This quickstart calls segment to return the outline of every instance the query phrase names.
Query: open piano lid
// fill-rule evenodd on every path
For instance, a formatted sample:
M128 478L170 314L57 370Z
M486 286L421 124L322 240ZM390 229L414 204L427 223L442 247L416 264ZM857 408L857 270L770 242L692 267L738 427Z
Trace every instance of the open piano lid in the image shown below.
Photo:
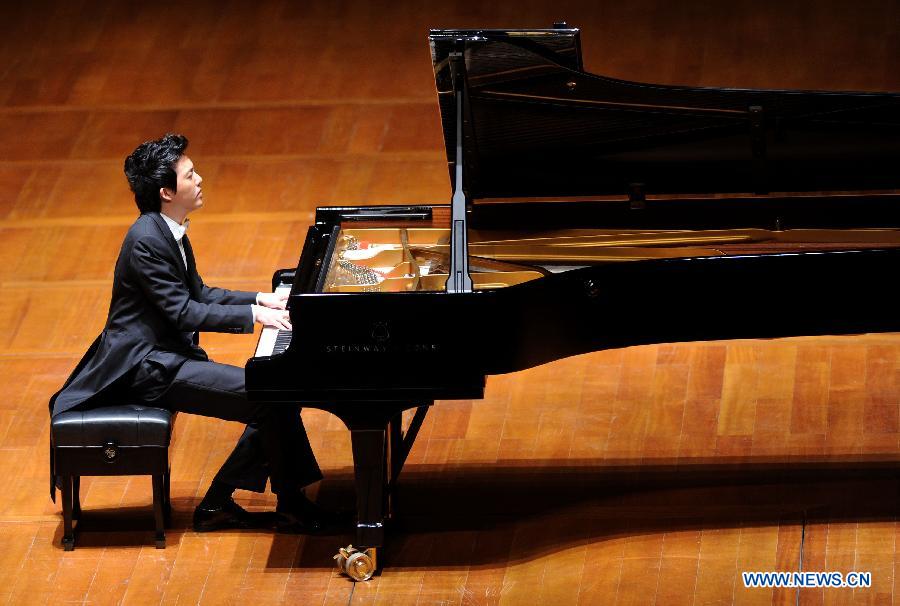
M634 194L674 194L804 192L856 192L900 189L900 93L883 93L703 88L636 83L590 74L582 70L579 30L564 26L545 30L431 30L430 42L451 181L455 181L456 106L448 58L451 51L464 52L464 188L469 204L488 198L605 197Z

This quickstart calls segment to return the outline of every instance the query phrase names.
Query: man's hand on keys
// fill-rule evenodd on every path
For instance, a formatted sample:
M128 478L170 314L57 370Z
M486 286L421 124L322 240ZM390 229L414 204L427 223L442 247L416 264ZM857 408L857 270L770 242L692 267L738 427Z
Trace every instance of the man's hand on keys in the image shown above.
M292 329L288 312L282 309L273 309L254 304L254 320L266 326L274 327L279 329L288 330Z
M289 296L289 292L283 292L279 293L275 292L269 293L264 293L260 292L257 297L257 303L261 306L273 309L284 310L286 307L286 302Z

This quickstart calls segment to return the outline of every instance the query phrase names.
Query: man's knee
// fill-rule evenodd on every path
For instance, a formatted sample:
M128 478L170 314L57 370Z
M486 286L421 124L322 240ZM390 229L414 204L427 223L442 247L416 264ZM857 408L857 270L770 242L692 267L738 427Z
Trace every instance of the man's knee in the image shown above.
M188 360L182 365L177 374L175 380L190 384L198 388L205 388L215 391L231 393L245 397L245 371L241 367L209 361L202 361Z

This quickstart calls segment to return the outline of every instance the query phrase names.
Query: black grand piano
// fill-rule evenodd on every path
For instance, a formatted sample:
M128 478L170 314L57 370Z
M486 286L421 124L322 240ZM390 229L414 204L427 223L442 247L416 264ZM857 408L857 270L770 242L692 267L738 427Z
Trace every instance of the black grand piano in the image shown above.
M583 71L578 29L561 24L540 30L432 30L430 42L453 194L450 205L319 208L296 267L275 272L273 287L288 289L293 334L266 329L245 369L249 398L272 403L297 402L336 414L350 429L358 501L356 552L338 558L353 578L366 578L376 569L393 487L427 411L435 400L482 398L487 375L512 372L580 353L649 343L900 331L900 303L894 289L900 266L900 108L899 94L703 88L654 85L606 78Z

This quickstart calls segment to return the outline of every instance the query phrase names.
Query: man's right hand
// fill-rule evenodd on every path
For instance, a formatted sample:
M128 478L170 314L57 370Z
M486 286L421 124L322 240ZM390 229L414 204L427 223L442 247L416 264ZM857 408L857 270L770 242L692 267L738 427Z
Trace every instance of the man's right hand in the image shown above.
M269 326L285 330L292 330L289 317L289 312L285 310L280 310L252 304L254 320L264 326Z

